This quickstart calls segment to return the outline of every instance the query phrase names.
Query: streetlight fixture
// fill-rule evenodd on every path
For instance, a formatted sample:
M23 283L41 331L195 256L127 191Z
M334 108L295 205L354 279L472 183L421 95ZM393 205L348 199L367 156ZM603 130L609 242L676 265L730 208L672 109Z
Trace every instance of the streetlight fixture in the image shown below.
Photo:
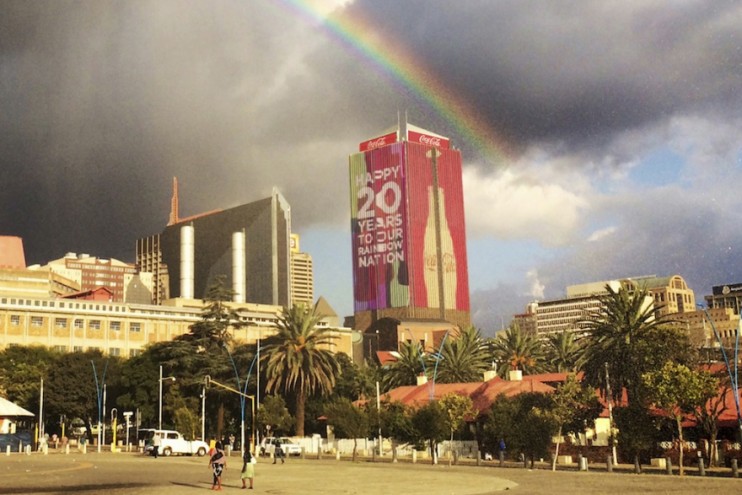
M241 384L236 364L226 343L225 342L224 347L227 353L235 373L238 390L231 390L240 396L241 414L241 437L240 444L241 450L244 454L245 446L245 398L250 398L252 402L253 437L256 438L255 425L255 396L246 395L249 378L252 368L255 364L258 357L257 355L254 357L245 379L244 390L240 391L241 387ZM216 383L212 380L210 381Z
M163 380L170 380L174 382L177 379L173 376L163 377L163 368L161 364L159 367L159 414L158 429L162 431L162 408L163 386Z

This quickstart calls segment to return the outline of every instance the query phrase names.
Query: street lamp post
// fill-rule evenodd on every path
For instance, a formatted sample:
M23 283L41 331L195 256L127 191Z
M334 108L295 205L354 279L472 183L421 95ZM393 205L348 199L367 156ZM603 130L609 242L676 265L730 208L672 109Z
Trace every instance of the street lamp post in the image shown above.
M173 376L163 377L163 368L161 364L159 367L159 406L158 429L162 431L162 408L163 386L163 380L170 380L174 382L177 379Z
M257 355L254 357L245 379L244 387L243 391L239 390L242 388L239 375L236 364L226 344L224 346L227 353L235 373L237 388L236 393L240 395L241 415L241 440L240 444L241 452L244 453L245 437L245 398L250 398L252 402L252 409L253 437L256 438L255 425L255 397L246 394L250 374L255 363L258 357Z

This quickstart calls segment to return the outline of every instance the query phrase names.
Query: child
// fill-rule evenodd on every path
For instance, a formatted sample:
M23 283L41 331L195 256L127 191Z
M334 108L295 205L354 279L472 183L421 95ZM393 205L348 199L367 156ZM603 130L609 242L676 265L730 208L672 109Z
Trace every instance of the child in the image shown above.
M215 447L216 451L211 457L209 461L209 466L211 467L213 474L212 490L222 490L221 481L222 470L226 468L226 457L224 454L221 442L217 442Z
M243 465L241 473L242 489L247 488L246 483L246 479L249 480L249 489L253 489L254 467L256 460L251 454L248 447L243 454Z

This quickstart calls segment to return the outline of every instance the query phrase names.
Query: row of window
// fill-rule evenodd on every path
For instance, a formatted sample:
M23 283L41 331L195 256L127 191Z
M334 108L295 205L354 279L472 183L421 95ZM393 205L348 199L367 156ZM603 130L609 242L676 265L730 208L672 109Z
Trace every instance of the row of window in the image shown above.
M44 317L36 316L32 316L30 320L31 327L40 327L44 326ZM54 324L56 328L67 328L68 324L68 318L54 318ZM101 320L88 320L88 328L94 330L100 330L102 326ZM122 328L122 321L112 321L108 323L111 331L120 331ZM129 332L141 332L141 322L129 322ZM73 319L73 327L76 329L84 329L84 319ZM20 315L10 315L10 324L14 326L20 325Z
M123 356L122 349L117 347L108 348L108 354L112 356ZM56 351L64 353L68 352L70 350L70 346L56 345L51 348ZM130 349L128 354L131 358L142 354L142 349ZM72 346L72 352L84 352L85 348L82 346ZM86 350L93 351L99 351L104 350L96 346L89 346ZM17 347L21 344L11 343L7 347Z

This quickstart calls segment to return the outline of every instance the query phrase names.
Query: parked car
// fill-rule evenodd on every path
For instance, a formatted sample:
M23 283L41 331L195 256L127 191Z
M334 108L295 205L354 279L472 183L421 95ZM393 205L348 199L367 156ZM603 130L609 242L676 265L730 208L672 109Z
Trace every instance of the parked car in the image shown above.
M160 443L159 454L167 457L175 454L205 456L209 449L208 444L200 440L187 440L178 431L170 430L142 429L139 436L145 442L145 453L151 453L153 447L152 440L156 432L159 433L161 441Z
M274 454L276 446L280 444L285 456L294 455L301 455L302 449L300 445L293 442L289 437L266 437L261 440L259 454L262 456Z

